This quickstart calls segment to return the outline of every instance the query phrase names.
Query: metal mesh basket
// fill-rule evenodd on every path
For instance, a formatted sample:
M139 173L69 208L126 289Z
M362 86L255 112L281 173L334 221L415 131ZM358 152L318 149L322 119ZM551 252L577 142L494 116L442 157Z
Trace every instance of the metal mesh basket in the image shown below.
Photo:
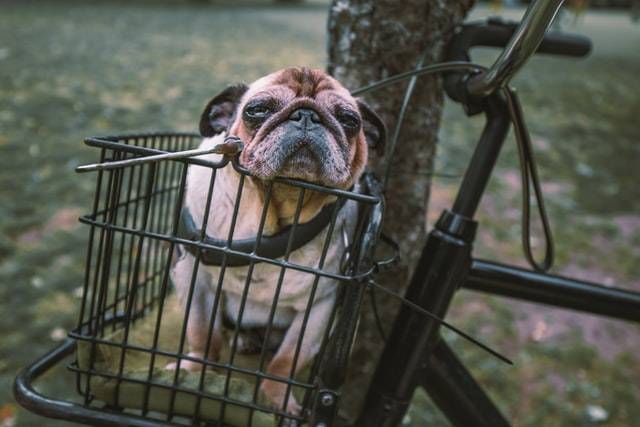
M264 186L264 206L257 232L250 244L234 235L242 219L247 181L252 177L229 155L213 161L202 157L143 163L98 172L93 211L80 219L90 227L83 298L77 327L70 335L77 343L76 359L69 367L77 373L77 386L86 406L105 406L110 410L141 418L177 424L282 425L330 420L335 414L338 397L355 332L358 309L367 280L377 268L372 259L382 217L383 203L377 183L367 174L351 192L279 177ZM202 138L194 134L149 134L86 139L86 144L101 149L100 162L109 162L195 148ZM275 188L297 195L296 209L288 229L285 255L274 259L261 244L268 239L265 222ZM280 331L276 321L287 306L293 281L304 284L306 295L296 297L297 304L306 298L305 305L296 308L300 329L290 353L286 373L268 368L279 347L274 344ZM296 248L297 234L304 226L301 211L305 200L318 193L336 200L323 210L329 224L315 239L317 256L300 256L301 250ZM204 218L196 233L184 234L185 185L191 168L205 168L209 171ZM207 218L215 216L217 186L224 168L233 168L238 176L234 200L228 200L228 234L214 242L207 234ZM244 318L252 315L247 308L255 292L269 289L268 322L253 328ZM205 311L212 313L203 319L190 318L204 298L198 287L198 274L209 273L216 298ZM206 352L197 356L189 352L189 327L196 321L206 322ZM177 297L171 287L172 275L186 253L190 258L191 275ZM321 300L335 297L326 326L314 331L313 312ZM276 404L261 394L260 385L267 380L287 390L285 400ZM224 323L218 360L207 354L219 327L217 322ZM322 334L311 354L303 337ZM299 413L290 413L287 405L293 398L303 407ZM207 265L208 258L216 258L217 266Z

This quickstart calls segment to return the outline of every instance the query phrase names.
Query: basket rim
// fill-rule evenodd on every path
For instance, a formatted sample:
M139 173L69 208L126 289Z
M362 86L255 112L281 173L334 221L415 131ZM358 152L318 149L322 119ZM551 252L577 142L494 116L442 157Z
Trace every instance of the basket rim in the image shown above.
M168 138L174 137L183 138L206 138L196 133L182 132L151 132L147 133L136 133L106 136L92 136L84 139L84 143L89 146L121 152L142 155L153 155L169 153L168 151L127 144L119 141L133 140L141 138L151 138L155 137ZM298 179L283 177L274 177L273 182L285 184L310 190L317 191L344 198L373 205L383 202L381 197L317 184ZM231 159L225 156L221 161L217 162L195 158L171 159L175 161L219 169L231 163L235 171L246 176L252 177L251 173L237 162L237 156Z

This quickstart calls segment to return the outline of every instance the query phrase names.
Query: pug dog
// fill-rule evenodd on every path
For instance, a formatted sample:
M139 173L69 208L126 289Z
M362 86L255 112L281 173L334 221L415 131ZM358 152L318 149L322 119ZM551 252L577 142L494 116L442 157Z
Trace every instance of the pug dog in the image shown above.
M245 179L232 239L255 238L259 230L263 209L267 209L262 235L272 235L293 223L298 204L299 190L278 182L273 185L269 203L265 207L265 186L276 176L293 178L345 190L355 186L367 163L369 146L382 150L386 133L383 122L364 102L355 98L336 80L322 71L305 68L286 68L261 78L249 85L240 84L228 87L210 101L201 116L200 131L204 138L200 148L212 148L231 135L240 139L244 145L237 161L252 174ZM196 258L191 252L179 247L177 259L171 270L172 281L183 304L190 298L187 332L190 357L218 360L222 344L222 327L226 318L242 329L265 328L269 321L282 267L266 263L255 263L248 282L249 267L225 267L223 280L219 280L221 267L199 264L193 288L190 292ZM259 390L274 407L299 416L302 409L292 394L288 396L286 380L293 377L310 362L319 351L337 296L337 282L324 277L319 278L313 298L310 302L315 274L287 268L278 294L270 340L262 344L276 348L265 372L283 380L263 379ZM184 202L197 226L202 229L211 179L215 180L206 222L206 235L222 239L228 238L241 175L230 164L218 170L192 164L188 170ZM340 208L332 236L325 230L308 243L290 254L289 263L317 268L325 239L332 238L323 270L338 272L344 247L342 232L352 236L357 216L356 202L348 201ZM334 196L307 189L299 216L299 224L309 222L329 203L335 202ZM200 370L203 365L184 359L180 368ZM208 338L213 307L218 309L214 315L213 336ZM219 162L221 155L213 154L198 157ZM311 307L303 332L303 327L307 305ZM221 285L220 301L216 301L217 287ZM242 337L237 344L240 351L245 347Z

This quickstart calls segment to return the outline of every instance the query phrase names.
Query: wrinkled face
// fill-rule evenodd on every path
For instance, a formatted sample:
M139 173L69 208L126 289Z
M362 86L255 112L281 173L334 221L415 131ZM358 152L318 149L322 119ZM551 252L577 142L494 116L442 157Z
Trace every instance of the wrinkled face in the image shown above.
M201 131L206 137L225 130L241 138L245 145L240 157L240 163L256 177L266 180L279 176L295 178L339 188L349 188L361 173L367 160L367 143L382 146L385 133L381 120L363 103L353 98L348 91L334 79L321 71L302 68L287 68L260 79L249 86L233 86L214 98L205 111L201 125Z

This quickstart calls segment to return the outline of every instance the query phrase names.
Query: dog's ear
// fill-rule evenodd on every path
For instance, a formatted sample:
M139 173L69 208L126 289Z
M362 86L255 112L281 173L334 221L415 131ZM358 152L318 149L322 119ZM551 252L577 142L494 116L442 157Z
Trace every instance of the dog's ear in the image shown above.
M240 100L243 95L247 90L248 86L244 84L237 84L228 87L209 101L201 116L199 128L202 136L210 137L225 131L231 125L235 111Z
M380 156L384 155L385 151L387 135L387 130L385 125L378 115L363 101L360 99L356 99L363 122L362 126L368 146L375 151Z

